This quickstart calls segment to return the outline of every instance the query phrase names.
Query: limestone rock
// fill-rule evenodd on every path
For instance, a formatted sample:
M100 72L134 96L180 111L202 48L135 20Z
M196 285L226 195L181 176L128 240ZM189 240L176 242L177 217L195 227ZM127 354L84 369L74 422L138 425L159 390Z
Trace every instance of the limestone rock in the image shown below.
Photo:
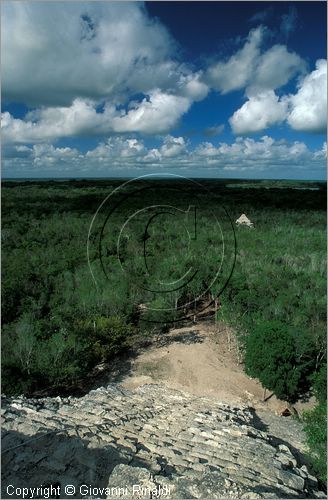
M2 448L2 498L8 498L7 487L12 485L32 488L41 484L60 488L59 498L66 498L64 486L73 485L75 489L70 498L81 498L81 487L85 498L170 498L174 499L193 498L324 498L324 493L319 491L317 482L295 453L295 447L290 441L279 439L279 434L269 434L258 426L259 417L246 405L232 406L158 385L146 385L132 391L126 390L115 383L92 391L82 397L30 399L24 398L3 398L2 407L3 429Z
M245 214L242 214L236 221L235 223L238 225L245 225L249 227L253 227L253 224L248 218Z

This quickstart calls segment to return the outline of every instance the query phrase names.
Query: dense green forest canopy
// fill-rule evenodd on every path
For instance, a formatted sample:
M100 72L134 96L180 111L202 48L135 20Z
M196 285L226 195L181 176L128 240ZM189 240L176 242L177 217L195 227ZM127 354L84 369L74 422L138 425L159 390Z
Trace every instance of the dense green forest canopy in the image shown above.
M117 180L5 181L2 188L2 386L5 394L30 393L43 389L60 392L86 375L97 363L110 360L116 354L133 345L137 338L165 328L172 322L189 315L203 302L215 298L219 301L218 319L226 321L235 328L244 349L246 371L278 396L291 402L312 390L316 393L319 405L313 414L307 414L306 421L317 469L322 472L323 426L326 416L322 395L326 369L326 184L318 182L203 180L198 182L163 180L126 185L111 196L109 202L101 205L111 192L123 183ZM161 213L145 232L145 222L153 212L141 210L145 207L166 206L167 218ZM254 224L254 229L236 226L234 222L244 212ZM185 273L181 286L167 286L162 283L177 283ZM147 248L147 268L145 272L145 248Z

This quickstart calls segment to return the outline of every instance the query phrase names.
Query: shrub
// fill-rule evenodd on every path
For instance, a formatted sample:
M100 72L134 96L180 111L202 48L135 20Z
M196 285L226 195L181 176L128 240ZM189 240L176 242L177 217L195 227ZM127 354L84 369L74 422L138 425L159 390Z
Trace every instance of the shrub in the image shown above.
M274 392L277 397L291 402L297 399L299 393L304 391L304 387L306 384L307 377L313 368L310 364L308 356L304 356L304 352L300 352L298 340L299 332L278 320L270 321L259 321L247 336L246 343L245 364L247 373L251 376L258 378L264 387Z
M36 321L33 321L32 315L26 313L15 323L15 337L14 335L15 347L13 353L16 358L22 372L29 376L33 370L37 345L37 335L38 325Z
M135 327L132 325L126 322L125 318L120 316L111 316L109 317L99 316L92 319L88 319L80 321L78 323L77 329L88 347L89 351L89 356L98 361L105 361L122 350L125 346L128 338L135 333Z
M327 395L327 364L325 363L321 366L320 370L312 375L311 379L313 383L313 387L314 393L317 399L320 403L326 401Z
M309 453L313 468L315 472L322 481L327 482L327 406L326 401L321 401L315 408L309 411L303 412L303 419L305 424L304 429L307 435L307 440L309 448Z
M63 328L58 331L53 333L51 337L40 344L35 361L35 373L37 378L41 379L48 385L57 386L67 382L71 383L76 380L79 376L84 375L90 365L90 361L86 360L85 351L86 346L74 335L68 335Z

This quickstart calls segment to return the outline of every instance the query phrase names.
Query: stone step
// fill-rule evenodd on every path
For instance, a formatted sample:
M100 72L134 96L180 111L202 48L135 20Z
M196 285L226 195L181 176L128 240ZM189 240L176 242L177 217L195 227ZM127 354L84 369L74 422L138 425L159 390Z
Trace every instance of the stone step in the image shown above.
M219 403L207 398L200 398L158 385L146 385L132 391L126 390L115 384L92 391L82 398L46 398L37 400L22 398L4 398L2 412L4 437L2 442L3 454L2 482L4 486L14 481L29 485L43 482L45 477L56 477L76 485L90 476L96 485L111 470L125 463L123 470L132 475L135 469L147 470L155 485L162 481L170 482L177 498L205 497L220 498L259 498L266 493L268 498L279 498L280 494L292 498L321 498L316 479L304 468L299 468L296 459L288 447L278 446L268 434L253 427L253 413L244 405L238 406Z

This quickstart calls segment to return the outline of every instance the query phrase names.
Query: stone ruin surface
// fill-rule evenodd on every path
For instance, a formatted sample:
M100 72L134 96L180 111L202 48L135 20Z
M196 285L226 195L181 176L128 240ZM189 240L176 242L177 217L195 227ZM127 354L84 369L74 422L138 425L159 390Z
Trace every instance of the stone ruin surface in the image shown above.
M249 227L254 227L253 223L251 222L245 214L242 214L236 221L235 223L238 225L245 225Z
M232 406L204 397L199 397L153 384L143 386L131 391L114 384L91 391L83 397L28 399L23 397L2 399L2 499L7 498L7 485L32 487L50 485L60 488L60 498L167 498L172 499L211 498L327 498L319 488L317 480L299 460L292 446L265 430L254 410L246 405ZM67 497L64 492L65 485L75 485L75 494Z

